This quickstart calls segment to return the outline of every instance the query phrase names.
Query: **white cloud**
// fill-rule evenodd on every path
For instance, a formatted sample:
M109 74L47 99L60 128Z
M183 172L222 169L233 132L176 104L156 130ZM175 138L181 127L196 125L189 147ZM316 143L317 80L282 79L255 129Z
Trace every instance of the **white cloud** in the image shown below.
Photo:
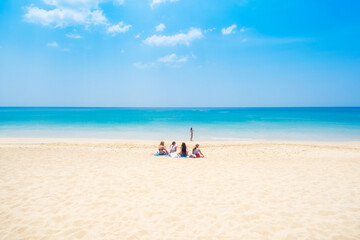
M156 27L156 31L160 32L164 30L165 29L165 25L161 23L162 24L157 25Z
M99 4L101 3L108 2L112 2L116 4L123 4L124 2L124 0L42 0L45 4L58 7L72 7L91 8L98 8Z
M201 29L193 28L188 31L188 33L181 33L169 36L154 35L145 39L143 42L148 45L161 46L173 46L179 44L181 44L190 45L191 41L202 38L203 36Z
M136 39L140 38L141 34L140 33L135 36Z
M240 32L245 32L247 29L244 27L243 26L240 30Z
M26 8L26 12L24 16L25 21L40 24L46 26L60 27L64 27L74 25L85 25L85 27L89 27L91 25L96 25L109 24L107 18L103 13L102 9L99 8L99 4L105 2L112 2L115 4L123 4L124 0L43 0L41 1L53 9L44 8L40 8L34 5L33 4Z
M78 34L73 33L69 33L64 35L67 36L65 37L76 39L81 39L84 37Z
M162 57L158 59L158 62L167 63L180 63L185 62L187 61L187 57L179 57L175 54L173 54L175 53L171 54L167 56Z
M234 24L226 28L223 28L221 31L223 35L227 35L232 33L233 31L237 26L238 25Z
M151 4L149 5L153 8L155 5L167 2L175 2L179 0L152 0Z
M25 20L32 23L37 23L46 26L63 27L71 25L96 25L103 24L107 23L107 18L103 14L103 10L92 10L86 9L78 10L80 9L62 8L56 8L52 10L47 10L38 8L38 7L31 6L27 8L27 12L24 16Z
M48 47L52 47L56 48L59 47L58 43L56 42L51 42L47 44Z
M110 26L107 29L107 33L115 34L119 33L122 33L127 31L133 26L131 25L125 25L123 22L119 22L118 24Z

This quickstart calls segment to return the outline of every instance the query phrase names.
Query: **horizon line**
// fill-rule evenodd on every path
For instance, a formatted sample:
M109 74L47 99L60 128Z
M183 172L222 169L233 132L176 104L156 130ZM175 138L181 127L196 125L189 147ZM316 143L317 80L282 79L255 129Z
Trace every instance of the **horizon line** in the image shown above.
M154 106L150 107L148 106L142 107L136 106L138 107L121 106L123 107L107 106L0 106L0 108L360 108L360 106L258 106L254 107L250 106L244 107L231 107L227 106L209 107L183 107L185 106L179 107L158 107Z

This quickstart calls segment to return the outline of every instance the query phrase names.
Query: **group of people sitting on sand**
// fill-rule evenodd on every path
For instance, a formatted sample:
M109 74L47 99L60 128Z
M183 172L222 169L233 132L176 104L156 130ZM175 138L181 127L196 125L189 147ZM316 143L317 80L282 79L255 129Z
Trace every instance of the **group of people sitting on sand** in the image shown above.
M181 152L177 153L177 146L175 141L174 140L170 146L169 152L167 149L166 149L164 141L161 141L158 150L158 155L168 155L171 157L191 157L196 158L205 157L203 153L201 151L199 147L199 144L196 144L194 148L193 147L192 152L190 155L186 145L187 144L183 142L181 146L180 151Z

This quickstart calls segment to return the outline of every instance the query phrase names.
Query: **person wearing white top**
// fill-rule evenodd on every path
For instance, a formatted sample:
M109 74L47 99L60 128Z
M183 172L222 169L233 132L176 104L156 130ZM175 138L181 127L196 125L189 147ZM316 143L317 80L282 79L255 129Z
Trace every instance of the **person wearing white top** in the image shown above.
M170 146L170 157L178 157L177 152L177 146L175 141L174 140Z

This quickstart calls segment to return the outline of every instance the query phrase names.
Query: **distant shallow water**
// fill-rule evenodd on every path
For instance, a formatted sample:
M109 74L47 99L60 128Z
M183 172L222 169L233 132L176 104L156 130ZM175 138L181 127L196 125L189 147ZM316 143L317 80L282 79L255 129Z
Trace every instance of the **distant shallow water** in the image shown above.
M0 112L0 137L47 137L96 138L149 139L171 139L188 140L190 127L194 128L194 140L238 140L253 139L286 140L342 141L360 141L360 108L218 108L43 108L1 107Z

